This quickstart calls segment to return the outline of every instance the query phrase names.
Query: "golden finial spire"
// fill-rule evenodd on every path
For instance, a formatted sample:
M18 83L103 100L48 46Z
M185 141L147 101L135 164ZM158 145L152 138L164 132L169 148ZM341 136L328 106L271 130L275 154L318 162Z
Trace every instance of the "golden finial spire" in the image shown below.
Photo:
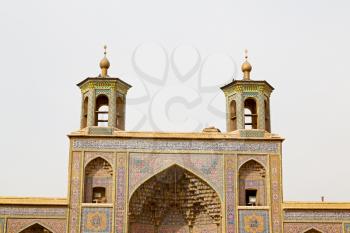
M245 49L245 62L243 63L241 68L244 75L243 78L243 80L250 80L250 73L252 69L252 67L250 63L248 61L248 51L249 50Z
M107 47L105 44L104 49L104 58L100 61L101 75L103 77L107 77L108 75L108 71L107 73L109 66L110 68L110 63L106 56L107 52Z

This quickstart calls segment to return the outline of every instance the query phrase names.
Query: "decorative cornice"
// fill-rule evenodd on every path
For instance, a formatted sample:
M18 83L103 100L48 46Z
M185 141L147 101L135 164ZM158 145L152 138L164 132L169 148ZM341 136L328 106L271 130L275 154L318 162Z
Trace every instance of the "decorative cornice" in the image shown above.
M235 81L222 87L221 88L225 94L227 96L232 94L233 93L252 92L257 92L262 93L268 96L272 93L273 89L273 87L265 81Z
M282 207L284 210L293 209L293 210L298 209L312 210L313 209L345 209L350 210L350 202L284 202L283 204L282 202Z
M67 198L47 198L27 197L0 197L0 205L56 205L61 205L65 206L68 205L68 202Z
M82 82L77 85L81 88L81 91L83 94L90 90L97 89L108 89L122 93L125 96L128 90L131 86L128 84L119 79L115 78L111 79L88 78Z

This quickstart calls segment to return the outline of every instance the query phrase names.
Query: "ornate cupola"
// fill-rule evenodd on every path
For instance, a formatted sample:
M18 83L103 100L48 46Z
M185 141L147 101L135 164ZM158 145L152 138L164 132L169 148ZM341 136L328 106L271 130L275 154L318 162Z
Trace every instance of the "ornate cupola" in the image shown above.
M126 96L128 89L132 86L118 78L108 76L108 70L110 66L110 62L107 58L106 45L105 47L104 56L100 62L101 74L97 77L89 77L76 85L81 89L82 98L81 119L81 129L88 128L96 129L96 127L109 127L121 130L125 130L125 110Z
M250 75L252 67L248 60L247 49L245 52L245 62L242 64L243 80L234 80L230 83L222 87L221 88L226 96L227 130L228 132L247 129L252 130L264 130L271 133L270 110L270 95L274 88L266 81L251 80Z

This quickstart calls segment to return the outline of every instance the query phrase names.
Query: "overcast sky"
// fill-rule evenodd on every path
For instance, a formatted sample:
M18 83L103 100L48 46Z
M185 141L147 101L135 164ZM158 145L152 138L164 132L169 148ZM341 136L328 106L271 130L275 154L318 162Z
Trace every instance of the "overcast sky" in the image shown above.
M241 79L240 66L243 60L244 49L249 49L249 59L253 67L251 78L257 80L266 80L276 88L271 97L272 130L286 139L283 150L283 188L285 200L319 201L322 195L329 201L350 201L350 154L349 150L350 140L349 56L350 52L350 2L345 0L274 1L248 0L241 1L223 0L210 1L202 0L94 1L82 0L70 1L66 0L56 1L43 0L25 1L0 1L0 56L1 78L0 93L1 109L0 196L50 196L65 197L67 192L68 142L67 134L79 128L80 108L80 90L74 85L87 77L100 74L98 64L103 55L103 45L108 44L108 57L111 63L109 75L122 78L134 87L128 92L126 126L128 130L194 131L212 124L225 132L225 119L221 116L225 109L225 99L219 87L233 79Z

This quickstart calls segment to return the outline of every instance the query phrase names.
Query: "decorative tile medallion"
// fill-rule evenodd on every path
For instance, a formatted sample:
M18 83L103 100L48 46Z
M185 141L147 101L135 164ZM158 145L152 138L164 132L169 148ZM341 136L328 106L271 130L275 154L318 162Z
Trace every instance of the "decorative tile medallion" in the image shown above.
M73 139L73 149L108 149L135 150L139 149L148 150L164 150L168 151L175 150L184 150L207 151L216 151L220 152L225 151L239 151L246 152L269 153L278 153L279 142L269 141L262 142L230 140L226 139L220 140L186 140L150 139L118 138L116 139Z
M220 195L222 198L223 190L222 174L223 162L222 155L212 154L149 154L131 153L129 161L129 194L133 193L138 186L154 175L174 164L181 166L198 175L211 185Z
M225 155L225 171L226 191L225 196L226 204L226 223L227 233L235 233L235 213L236 209L235 200L235 170L235 156L233 155Z
M266 210L240 210L239 213L239 233L269 233L269 212Z
M82 226L81 228L83 233L93 233L97 232L102 233L110 233L112 228L112 208L96 208L92 207L90 208L83 208L82 213L82 220L81 222Z
M350 233L350 223L345 223L344 226L344 233Z

